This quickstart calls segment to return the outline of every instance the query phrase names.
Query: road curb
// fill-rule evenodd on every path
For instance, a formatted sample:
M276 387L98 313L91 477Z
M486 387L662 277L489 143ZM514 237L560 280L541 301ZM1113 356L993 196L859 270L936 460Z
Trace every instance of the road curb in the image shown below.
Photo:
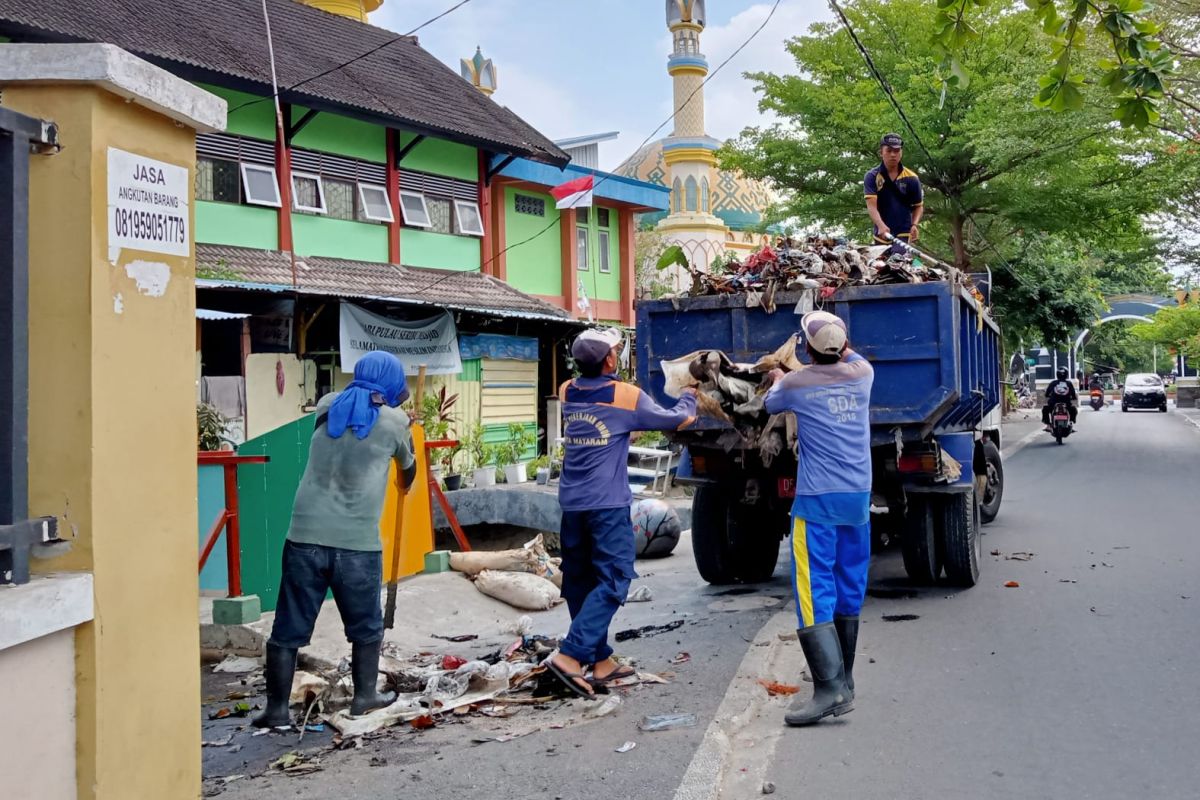
M782 641L778 634L795 633L795 613L789 608L777 613L760 628L739 667L675 793L673 800L717 800L721 795L725 774L739 737L757 717L768 701L767 693L757 682L759 678L771 676L774 663L786 652L788 644L798 650L793 641ZM769 759L774 752L774 741L769 748L761 748L756 760ZM776 726L782 732L782 720ZM757 646L765 640L766 646Z

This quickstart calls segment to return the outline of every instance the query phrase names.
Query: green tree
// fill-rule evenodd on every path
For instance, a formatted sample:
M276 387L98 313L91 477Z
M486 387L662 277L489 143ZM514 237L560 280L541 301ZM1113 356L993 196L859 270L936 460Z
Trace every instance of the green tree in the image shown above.
M1181 351L1190 360L1200 359L1200 305L1187 305L1178 307L1164 308L1156 313L1152 322L1138 324L1133 327L1133 334L1145 341L1165 347L1171 354Z
M1103 86L1084 86L1088 103L1074 114L1056 114L1031 103L1050 38L1042 32L1036 13L1011 2L976 21L974 31L955 51L965 80L942 86L942 51L929 40L939 10L927 0L851 0L843 9L917 132L909 133L840 23L819 24L786 44L798 67L795 74L752 73L762 108L779 114L783 121L772 127L748 128L721 151L722 165L772 182L782 198L771 216L798 224L847 229L855 239L868 238L870 229L863 202L862 176L878 159L876 147L881 133L892 128L906 134L906 163L918 171L926 188L925 246L965 269L991 267L998 281L997 306L1014 336L1028 333L1058 343L1069 329L1095 320L1106 262L1131 263L1130 251L1151 250L1143 218L1164 209L1164 198L1186 158L1159 130L1124 129L1112 123Z
M1132 329L1133 325L1124 321L1116 321L1097 326L1083 348L1080 357L1086 364L1085 371L1089 374L1094 371L1105 372L1114 371L1123 374L1154 371L1154 345L1134 335ZM1166 364L1165 352L1159 364Z
M1082 110L1088 102L1086 84L1093 79L1112 93L1107 105L1114 108L1113 115L1124 126L1144 128L1157 123L1161 116L1159 108L1175 65L1172 51L1162 45L1162 26L1146 15L1151 6L1142 0L1023 0L1051 41L1049 68L1040 76L1034 102L1055 111ZM970 78L957 59L962 50L980 35L982 8L1004 15L1010 4L1001 0L936 0L933 42L942 56L943 85L958 84Z

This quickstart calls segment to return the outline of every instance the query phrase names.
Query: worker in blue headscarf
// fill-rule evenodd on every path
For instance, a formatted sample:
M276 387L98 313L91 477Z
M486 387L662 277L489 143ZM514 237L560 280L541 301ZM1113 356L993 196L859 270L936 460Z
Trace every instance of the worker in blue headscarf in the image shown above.
M382 555L379 526L391 460L396 460L405 492L413 484L416 468L408 416L397 407L409 396L403 366L393 354L376 351L363 356L355 365L354 379L343 392L327 394L318 403L307 465L295 498L292 517L283 552L281 581L274 624L266 653L267 704L264 712L252 720L258 728L290 725L289 701L298 649L308 644L326 592L331 589L353 652L351 662L354 693L350 711L356 716L392 703L394 693L377 693L378 664L384 629L380 602Z

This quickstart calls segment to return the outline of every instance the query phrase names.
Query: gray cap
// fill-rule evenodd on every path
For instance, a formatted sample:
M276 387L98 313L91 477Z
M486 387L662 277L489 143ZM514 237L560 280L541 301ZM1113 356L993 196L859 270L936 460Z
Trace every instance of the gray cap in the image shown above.
M624 338L621 332L615 328L606 329L589 329L580 334L574 341L571 348L571 354L575 361L584 364L601 364L613 348L623 343Z
M803 316L801 322L801 330L808 345L815 352L830 355L836 355L841 354L847 343L848 337L845 322L833 314L823 311L812 311Z

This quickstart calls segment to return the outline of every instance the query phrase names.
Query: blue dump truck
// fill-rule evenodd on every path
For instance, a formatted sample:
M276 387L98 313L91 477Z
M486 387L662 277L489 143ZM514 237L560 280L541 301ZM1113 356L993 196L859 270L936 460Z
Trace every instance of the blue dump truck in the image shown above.
M851 346L874 364L875 378L870 407L873 471L872 530L877 545L899 537L907 573L917 583L933 583L944 573L949 584L969 587L977 583L981 561L980 525L996 518L1003 493L1003 469L1000 456L1001 343L999 329L972 292L953 279L947 282L843 287L823 306L848 322ZM763 581L773 575L782 539L788 532L796 463L792 443L766 462L758 449L722 422L704 419L696 427L671 434L685 449L676 482L694 486L692 529L694 556L703 579L714 584ZM794 311L802 293L777 293L774 313L748 305L745 293L643 301L637 307L637 373L640 386L665 405L674 401L665 394L662 362L682 358L700 349L723 351L733 362L752 363L782 346L800 327Z

